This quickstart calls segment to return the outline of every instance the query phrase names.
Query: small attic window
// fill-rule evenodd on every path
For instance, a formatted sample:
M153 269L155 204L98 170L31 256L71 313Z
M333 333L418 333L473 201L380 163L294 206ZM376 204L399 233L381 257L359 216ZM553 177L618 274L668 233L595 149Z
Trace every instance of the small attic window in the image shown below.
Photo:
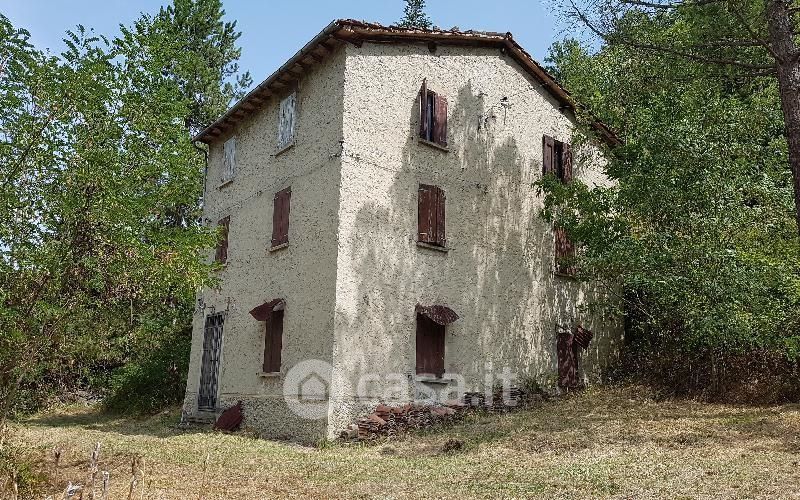
M290 146L294 143L294 139L296 116L296 93L292 93L283 99L280 103L278 130L278 151L282 150Z
M236 137L232 137L223 143L223 165L221 179L222 183L226 183L232 181L235 176L236 172L235 152L236 152Z

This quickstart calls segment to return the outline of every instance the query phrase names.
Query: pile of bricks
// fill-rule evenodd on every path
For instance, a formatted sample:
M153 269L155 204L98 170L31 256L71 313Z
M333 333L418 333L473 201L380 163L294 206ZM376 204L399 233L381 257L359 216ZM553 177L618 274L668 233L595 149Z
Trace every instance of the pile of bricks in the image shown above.
M522 404L525 396L519 388L512 388L504 399L502 391L496 391L492 396L491 402L486 402L486 394L478 392L465 393L462 400L451 400L440 405L410 404L392 407L385 405L378 405L373 413L359 420L342 432L341 437L347 439L356 439L364 441L373 440L381 436L393 436L409 430L426 428L431 426L455 421L461 419L468 411L483 410L497 412L505 412Z
M402 406L392 407L384 405L379 405L372 414L359 420L355 427L344 432L342 437L355 437L360 440L368 440L375 439L380 436L393 436L408 430L425 428L436 424L455 420L467 408L459 402L449 402L440 406L435 406L419 404L407 404Z

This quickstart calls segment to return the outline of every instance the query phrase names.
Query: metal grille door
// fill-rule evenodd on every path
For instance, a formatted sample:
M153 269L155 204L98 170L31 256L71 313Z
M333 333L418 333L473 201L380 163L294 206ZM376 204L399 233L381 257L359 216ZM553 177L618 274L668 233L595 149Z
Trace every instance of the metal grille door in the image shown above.
M207 316L205 326L202 359L200 383L198 407L202 410L215 410L217 403L218 376L221 352L221 346L223 333L224 317L224 313L218 313Z

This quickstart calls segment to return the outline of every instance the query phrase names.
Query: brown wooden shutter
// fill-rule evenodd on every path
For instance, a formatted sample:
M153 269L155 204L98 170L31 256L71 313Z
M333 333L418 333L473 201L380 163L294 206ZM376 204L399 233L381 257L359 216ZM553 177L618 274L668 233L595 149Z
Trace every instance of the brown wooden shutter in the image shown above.
M273 226L272 245L273 247L288 243L289 221L291 189L290 187L275 194L273 212Z
M420 91L420 133L419 131L420 138L427 140L429 137L430 124L428 119L429 115L428 106L428 93L426 80L424 78Z
M446 230L445 215L446 197L444 191L440 188L436 187L436 208L435 231L435 243L442 247L446 246Z
M578 354L573 334L568 331L559 333L557 343L558 385L563 388L574 388L578 386Z
M417 318L416 343L416 374L430 374L440 377L444 374L445 336L445 327L418 313Z
M543 175L547 175L549 173L555 173L555 141L551 136L544 135L542 140L543 146Z
M215 257L216 262L223 263L227 261L229 238L230 215L218 221L218 225L222 227L221 238L217 246Z
M283 201L282 224L282 235L281 235L283 243L288 243L289 239L290 210L291 188L287 188L283 191L284 203Z
M433 131L432 135L433 141L442 146L447 146L447 100L444 96L438 95L434 95L434 116Z
M262 369L266 373L280 372L281 360L282 341L284 310L272 311L266 323L265 347L264 354L264 361Z
M572 155L571 148L570 144L566 143L562 143L561 152L561 178L562 182L567 183L571 182L573 177L572 162Z
M278 246L281 242L281 238L282 230L281 225L282 223L283 199L280 192L275 194L273 204L273 228L272 241L271 243L273 247Z
M438 193L439 189L436 186L420 184L418 194L418 241L426 243L437 244L437 228L436 223L438 203Z

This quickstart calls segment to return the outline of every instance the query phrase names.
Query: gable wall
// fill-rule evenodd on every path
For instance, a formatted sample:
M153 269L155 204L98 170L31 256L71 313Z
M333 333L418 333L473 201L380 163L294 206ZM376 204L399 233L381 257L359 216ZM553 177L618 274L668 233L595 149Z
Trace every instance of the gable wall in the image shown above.
M286 299L281 370L283 375L298 362L310 358L331 361L332 342L340 161L338 156L342 134L342 99L345 52L341 49L316 66L299 81L295 145L276 156L279 97L270 98L263 108L235 127L237 175L232 183L220 188L223 143L230 134L211 144L205 201L205 216L214 226L221 217L231 216L227 266L218 274L221 280L219 289L203 291L200 296L203 302L195 312L193 336L185 409L190 415L196 406L202 350L204 317L212 310L227 311L220 377L220 407L227 407L244 398L247 424L271 436L301 438L310 441L320 438L324 422L309 423L295 418L283 404L282 379L259 377L262 368L264 343L264 324L253 319L249 313L252 308L274 298ZM270 253L274 193L291 186L289 247Z
M364 43L362 47L348 46L345 79L341 200L339 214L334 357L334 403L331 407L329 433L344 427L356 415L385 398L387 386L395 387L398 399L411 397L422 385L415 383L415 303L449 305L461 318L447 329L445 371L463 375L470 389L482 388L488 362L498 371L504 366L552 387L555 383L556 326L569 326L575 317L598 334L582 364L587 374L597 375L606 353L613 351L622 331L618 321L592 317L580 311L595 291L553 274L554 247L552 229L537 217L543 203L532 184L541 178L542 134L570 143L572 124L555 103L513 60L495 49L442 46L432 55L426 45ZM417 247L417 189L419 183L439 185L447 195L447 253ZM424 77L430 89L446 96L449 102L449 153L418 143L418 92ZM597 165L575 163L575 176L591 183L605 183ZM381 380L364 384L368 397L362 402L353 398L359 374L382 374ZM509 97L510 108L501 106L502 97ZM396 374L392 382L385 380L388 373Z

